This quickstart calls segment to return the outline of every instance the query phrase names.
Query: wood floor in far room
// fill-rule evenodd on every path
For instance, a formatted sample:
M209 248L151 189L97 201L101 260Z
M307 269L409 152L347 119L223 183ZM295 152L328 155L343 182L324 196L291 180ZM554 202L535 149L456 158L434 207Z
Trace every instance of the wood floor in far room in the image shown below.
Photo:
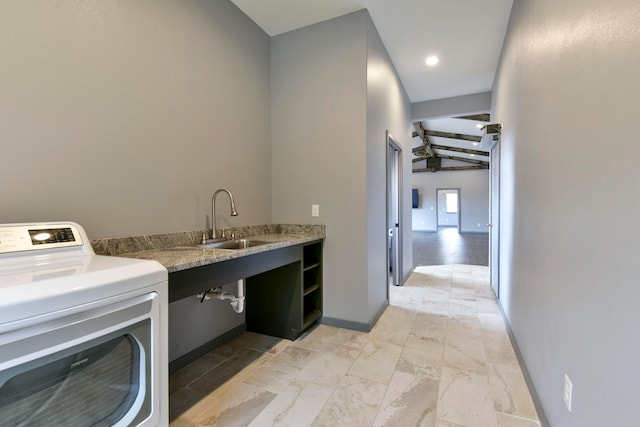
M471 265L488 266L488 261L489 237L488 233L458 233L457 227L441 227L438 232L412 231L413 247L413 265L418 266L464 264Z

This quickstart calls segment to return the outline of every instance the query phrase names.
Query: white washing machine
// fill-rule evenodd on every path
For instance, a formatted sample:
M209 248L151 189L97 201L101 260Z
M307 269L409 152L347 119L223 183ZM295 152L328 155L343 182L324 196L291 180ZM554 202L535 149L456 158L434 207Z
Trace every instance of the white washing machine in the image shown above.
M0 224L0 424L13 426L168 426L168 272L158 262L96 255L85 232L80 225L70 222Z

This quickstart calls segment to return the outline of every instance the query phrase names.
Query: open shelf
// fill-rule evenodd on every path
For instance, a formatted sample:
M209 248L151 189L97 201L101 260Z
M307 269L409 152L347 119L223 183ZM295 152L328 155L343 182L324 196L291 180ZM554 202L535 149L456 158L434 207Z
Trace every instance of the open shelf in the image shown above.
M305 330L311 326L314 323L322 316L322 312L319 310L315 310L308 315L304 317L302 330Z
M319 261L318 263L312 264L303 268L303 271L306 271L311 270L315 268L320 266L320 265Z
M303 269L311 268L312 266L320 264L322 259L322 243L313 243L308 245L304 246L303 251Z
M303 247L303 266L302 270L303 280L302 310L303 314L303 321L302 330L305 330L322 317L322 241L309 244Z
M322 240L318 240L300 245L290 250L290 263L247 277L245 290L246 306L245 323L248 331L294 340L322 318L323 287L322 278Z
M309 286L309 287L304 289L303 297L304 296L305 296L320 289L320 284L314 284L316 285Z

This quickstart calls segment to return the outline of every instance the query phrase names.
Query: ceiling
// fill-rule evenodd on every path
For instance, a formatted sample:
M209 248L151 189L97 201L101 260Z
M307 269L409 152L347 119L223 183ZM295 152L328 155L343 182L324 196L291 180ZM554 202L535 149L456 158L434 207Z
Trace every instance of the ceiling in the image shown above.
M412 103L456 96L490 91L502 47L513 0L232 0L239 8L259 25L264 31L273 36L365 8L369 11L371 16ZM428 55L437 55L441 61L434 67L426 67L425 60Z
M483 128L490 124L490 113L476 115L424 120L418 123L414 123L413 154L413 172L431 172L478 169L488 169L490 161L490 151L493 141L492 135L487 135ZM426 162L429 156L437 160L434 165Z
M512 0L231 0L269 35L274 36L365 8L368 10L412 103L491 91L512 5ZM489 158L486 139L477 145L467 139L428 135L429 144L448 148L433 148L432 156L441 158L442 166L458 168L488 167ZM483 133L478 127L487 124L486 117L482 120L451 118L421 121L425 130L480 137ZM414 151L423 149L423 140L417 136L413 138L414 156L414 169L426 169L426 157ZM440 61L436 66L428 67L424 60L431 55L437 55ZM487 155L473 154L472 150L483 150Z

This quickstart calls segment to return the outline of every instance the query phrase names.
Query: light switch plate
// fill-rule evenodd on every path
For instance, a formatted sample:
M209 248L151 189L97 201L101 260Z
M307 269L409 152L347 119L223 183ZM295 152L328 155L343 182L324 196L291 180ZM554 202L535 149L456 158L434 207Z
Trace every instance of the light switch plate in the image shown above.
M312 205L312 217L319 217L319 205Z

